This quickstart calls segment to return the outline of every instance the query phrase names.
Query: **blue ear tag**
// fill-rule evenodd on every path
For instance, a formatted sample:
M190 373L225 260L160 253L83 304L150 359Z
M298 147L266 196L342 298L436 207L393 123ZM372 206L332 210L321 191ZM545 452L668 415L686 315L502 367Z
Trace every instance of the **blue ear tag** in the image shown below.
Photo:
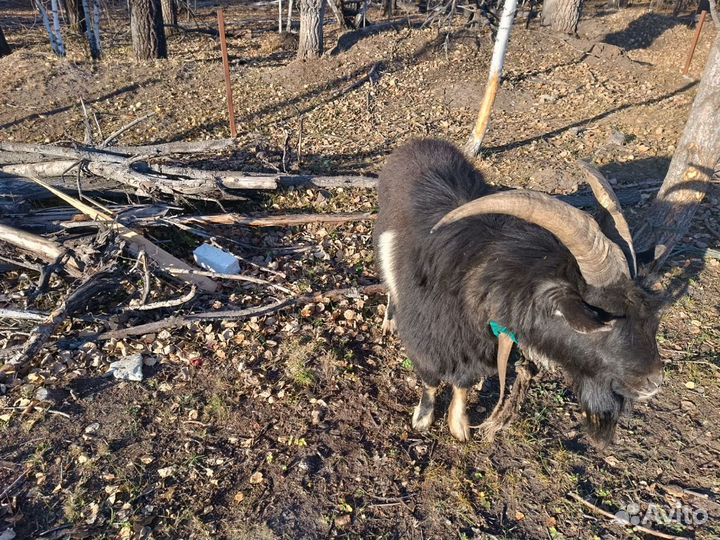
M515 334L507 328L492 320L489 323L492 332L497 338L502 334L507 335L515 344L519 346L518 340Z

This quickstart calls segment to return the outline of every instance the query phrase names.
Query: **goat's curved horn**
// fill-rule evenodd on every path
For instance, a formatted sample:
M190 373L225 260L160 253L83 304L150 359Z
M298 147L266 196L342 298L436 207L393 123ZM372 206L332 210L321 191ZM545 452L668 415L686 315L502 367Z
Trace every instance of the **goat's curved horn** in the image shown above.
M637 276L637 262L631 233L626 220L623 214L620 203L611 186L604 176L591 164L582 160L578 160L577 163L583 171L597 201L607 212L614 224L615 229L614 234L615 238L611 238L623 251L630 269L631 277Z
M613 283L624 277L629 279L630 273L623 253L617 245L605 237L596 221L589 215L578 209L545 194L526 190L514 190L481 197L465 204L446 214L433 228L433 232L441 227L465 218L485 214L505 214L519 218L544 228L553 234L573 255L586 282L591 286L602 287Z

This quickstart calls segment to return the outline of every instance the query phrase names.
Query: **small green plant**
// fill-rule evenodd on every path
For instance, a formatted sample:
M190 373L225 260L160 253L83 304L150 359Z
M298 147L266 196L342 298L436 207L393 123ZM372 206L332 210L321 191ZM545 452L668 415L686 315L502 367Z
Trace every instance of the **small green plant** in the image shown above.
M408 371L412 371L414 366L413 367L413 363L409 358L405 358L402 363L401 366L404 370Z

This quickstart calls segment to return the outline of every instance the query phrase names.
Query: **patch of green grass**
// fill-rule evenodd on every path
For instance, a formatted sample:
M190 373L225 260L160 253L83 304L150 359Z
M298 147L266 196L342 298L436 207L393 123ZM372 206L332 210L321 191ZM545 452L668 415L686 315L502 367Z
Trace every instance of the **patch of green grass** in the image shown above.
M207 406L208 412L219 420L223 420L229 417L229 412L224 400L222 396L218 394L213 394L210 398Z

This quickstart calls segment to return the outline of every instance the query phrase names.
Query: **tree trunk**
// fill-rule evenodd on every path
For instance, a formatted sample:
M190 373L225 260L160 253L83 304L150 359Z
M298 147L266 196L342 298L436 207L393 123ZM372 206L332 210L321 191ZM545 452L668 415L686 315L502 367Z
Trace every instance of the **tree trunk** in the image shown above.
M343 4L343 0L327 0L329 6L341 30L346 30L350 29L350 24L345 16Z
M5 56L11 54L12 51L4 36L4 34L2 30L2 27L0 27L0 57Z
M694 214L705 193L720 159L720 116L717 112L720 108L720 36L715 38L692 108L661 188L636 233L634 241L639 260L644 263L654 259L652 270L659 268L669 255L674 245L683 238L689 227Z
M394 15L396 7L396 0L383 0L383 13L385 17L391 17Z
M167 52L162 13L161 0L131 0L131 30L133 47L136 59L143 60L167 57Z
M161 0L163 24L164 24L166 35L171 35L177 27L177 5L176 0Z
M86 21L85 12L83 8L82 0L65 0L66 11L69 24L71 31L79 33L83 33L86 32Z
M543 5L542 18L542 24L550 26L553 31L574 35L576 32L582 7L582 0L546 0Z
M474 157L478 155L489 124L489 120L500 83L501 76L517 6L517 0L505 0L499 25L495 40L488 79L476 121L472 132L465 146L465 152L468 157Z
M299 44L297 58L301 59L314 58L321 56L323 52L323 23L325 7L325 0L300 0L300 27Z

